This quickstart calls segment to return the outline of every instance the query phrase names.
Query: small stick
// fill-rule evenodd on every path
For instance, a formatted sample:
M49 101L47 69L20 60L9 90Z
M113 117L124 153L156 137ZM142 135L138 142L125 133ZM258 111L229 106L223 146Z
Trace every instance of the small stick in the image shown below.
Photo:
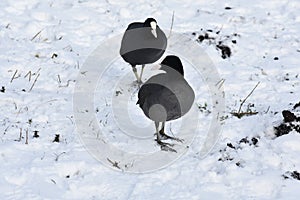
M72 121L71 117L67 116L65 117L67 118L72 122L70 123L74 124L73 119Z
M59 85L59 87L69 87L69 85L71 81L74 82L76 81L74 80L68 80L66 84L67 85Z
M60 75L57 75L58 79L58 82L60 85L61 81Z
M22 139L22 128L20 128L19 139L14 140L20 142Z
M67 152L63 152L59 154L54 153L56 157L55 160L57 162L60 156L66 153Z
M14 77L12 77L10 82L13 83L11 82L15 79L16 73L17 75L18 70L16 70L13 76Z
M24 77L25 79L28 75L29 77L29 81L30 83L31 79L32 74L30 70Z
M231 112L232 115L238 117L238 118L242 118L244 116L249 116L258 114L258 112L254 111L255 112L251 111L250 111L248 112L240 112L242 113Z
M15 110L19 109L18 108L16 102L14 102Z
M5 135L8 130L9 129L11 125L8 125L5 129L3 134Z
M43 31L41 30L38 32L37 32L31 40L32 41Z
M111 163L113 167L115 167L119 169L121 169L118 164L118 162L114 161L116 162L111 161L108 157L107 160Z
M267 114L269 112L270 108L270 106L268 106L267 111L266 109L265 114Z
M172 32L174 20L174 13L175 13L173 10L172 19L172 20L169 34L168 39L170 38Z
M22 128L20 128L19 143L21 141L22 137Z
M37 80L40 75L41 74L38 74L33 83L30 89L29 88L29 93L33 88L34 86L37 81Z
M32 74L32 75L36 75L37 74L40 72L41 68L40 67L37 71Z
M175 136L172 130L172 124L170 122L170 125L169 130L172 135L172 136L176 137Z
M246 101L251 95L260 83L259 81L254 88L252 90L242 102L240 105L238 112L239 115L241 111L241 109L243 105Z
M223 85L225 81L225 79L223 78L221 79L215 84L216 86L219 85L219 89L218 87L219 90Z
M219 34L223 28L223 23L221 27L216 33Z
M26 129L26 139L25 144L28 144L28 129Z

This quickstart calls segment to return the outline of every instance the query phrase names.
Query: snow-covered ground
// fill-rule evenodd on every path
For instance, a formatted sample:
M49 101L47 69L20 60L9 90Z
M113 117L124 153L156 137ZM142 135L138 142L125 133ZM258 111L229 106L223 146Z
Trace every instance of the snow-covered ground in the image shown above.
M299 117L300 107L295 105L300 101L300 14L300 2L296 0L250 1L233 1L225 3L218 1L191 0L183 1L126 1L108 0L104 1L88 0L39 1L35 0L20 1L4 0L0 2L0 128L0 199L253 199L299 199L300 143L299 126L279 137L275 137L275 130L283 121L282 110L289 110ZM148 17L155 17L163 31L170 29L173 10L175 13L173 31L185 35L209 56L223 81L226 105L221 135L217 144L205 158L200 156L201 137L193 142L187 152L174 163L162 169L147 173L127 173L105 166L91 155L77 132L74 116L73 103L73 93L79 77L84 75L82 67L91 54L102 42L122 34L130 22L143 21ZM95 94L95 99L99 102L92 111L97 117L111 143L129 151L142 151L144 147L160 152L154 142L147 144L143 141L132 144L122 135L109 136L110 129L116 131L112 119L106 116L107 109L98 89ZM212 117L212 104L203 81L203 77L195 78L192 73L187 73L187 78L199 93L196 102L200 105L199 112L200 125L199 134L205 133ZM258 83L259 84L243 105L242 111L252 115L239 118L230 114L238 111L241 103ZM118 58L114 64L131 73L129 65ZM293 122L285 122L296 127L300 120L295 118ZM225 57L229 47L231 51L231 56L223 59L221 49ZM123 95L122 91L111 90L111 94ZM119 75L108 77L117 82ZM141 117L132 115L133 121ZM134 80L133 73L128 76ZM188 61L184 67L189 68Z

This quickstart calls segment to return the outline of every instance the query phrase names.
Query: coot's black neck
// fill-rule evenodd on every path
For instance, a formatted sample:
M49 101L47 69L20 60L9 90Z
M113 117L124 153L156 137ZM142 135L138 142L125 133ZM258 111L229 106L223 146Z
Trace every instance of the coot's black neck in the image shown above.
M182 76L183 78L184 74L183 67L181 66L174 66L170 67L166 65L164 65L162 64L160 69L164 71L168 74L174 76Z

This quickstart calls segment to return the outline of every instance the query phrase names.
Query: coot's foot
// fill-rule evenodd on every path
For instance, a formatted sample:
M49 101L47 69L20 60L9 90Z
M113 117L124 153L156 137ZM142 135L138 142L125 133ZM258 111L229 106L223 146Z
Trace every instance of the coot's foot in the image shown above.
M161 130L159 133L160 135L161 140L168 140L166 139L174 140L178 142L179 142L183 143L184 139L182 139L170 136L164 133L165 132Z
M132 82L133 83L129 85L134 88L139 88L140 90L140 88L143 83L144 82L136 80Z
M143 83L139 83L136 81L138 80L134 81L129 85L128 93L129 92L131 93L131 97L134 98L135 98L141 87L141 84Z
M143 84L143 81L141 80L136 80L136 84L137 83L139 87Z
M161 140L157 140L156 138L155 142L156 140L159 146L160 144L161 150L166 151L174 152L176 153L178 152L174 149L170 147L172 147L175 145L173 144L169 144L171 143L162 142Z

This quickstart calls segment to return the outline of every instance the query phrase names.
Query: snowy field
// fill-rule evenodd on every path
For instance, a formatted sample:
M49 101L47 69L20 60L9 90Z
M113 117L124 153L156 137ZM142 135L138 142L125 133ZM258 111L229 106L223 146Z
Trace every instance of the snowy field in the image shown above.
M0 4L0 115L0 199L167 199L282 199L287 200L300 198L300 61L300 0L249 1L233 1L229 2L196 0L178 1L126 1L108 0L104 1L88 0L73 1L69 0L22 1L2 0ZM208 88L205 84L205 77L196 77L188 60L183 60L187 79L196 91L195 105L199 116L199 124L194 141L179 159L161 169L146 173L128 173L119 168L118 160L111 160L112 167L106 166L89 153L89 149L80 136L76 122L73 93L80 77L84 77L83 67L90 56L103 42L120 36L132 21L143 21L148 17L154 17L163 31L171 28L173 10L174 14L173 32L179 33L189 38L189 42L180 41L185 48L191 42L199 47L199 58L205 52L213 63L221 79L216 84L225 89L225 110L222 114L222 130L216 145L205 157L201 156L201 146L213 116L213 107ZM114 61L98 83L94 94L95 102L93 109L84 111L95 115L107 141L121 149L133 152L155 151L165 155L153 141L154 126L149 128L150 143L143 140L132 140L118 132L117 116L110 116L110 104L104 96L116 98L134 91L135 86L129 82L113 89L104 84L110 81L120 85L119 81L128 75L127 81L134 77L129 66L119 56ZM131 119L137 123L149 123L142 120L141 113L134 105L136 97L132 97L128 105L132 111ZM178 123L172 122L173 133L176 134ZM146 80L151 71L147 71L144 77ZM167 155L173 156L177 153L167 152ZM167 133L172 130L170 124Z

